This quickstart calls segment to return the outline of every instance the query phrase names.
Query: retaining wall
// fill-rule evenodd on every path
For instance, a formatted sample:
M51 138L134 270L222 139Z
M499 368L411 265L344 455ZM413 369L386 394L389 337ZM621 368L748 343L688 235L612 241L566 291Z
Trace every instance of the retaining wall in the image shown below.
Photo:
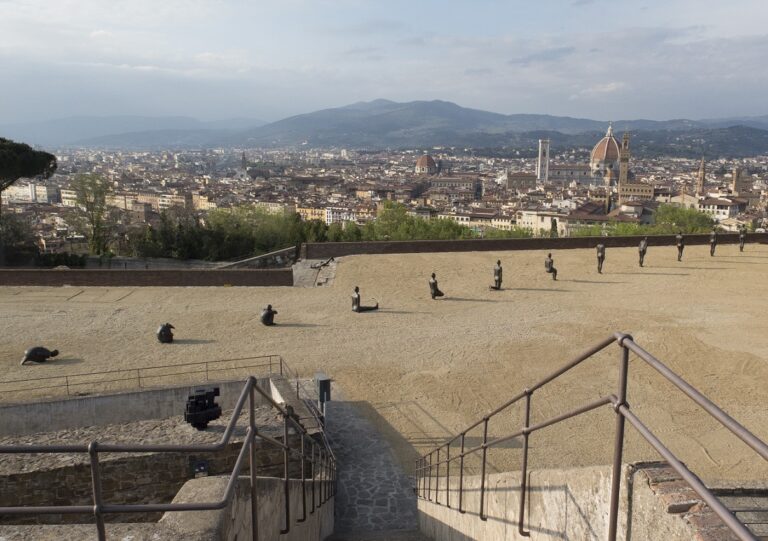
M451 477L448 490L451 508L446 506L446 480L441 478L438 492L432 479L432 502L418 499L420 529L426 536L443 541L496 540L544 540L559 539L598 540L607 539L610 507L611 466L529 472L524 528L530 535L520 535L518 528L520 497L520 471L491 475L487 477L485 506L487 521L479 518L480 480L478 476L464 477L463 514L458 511L459 477ZM663 462L623 466L617 536L618 540L668 541L675 539L695 539L701 541L728 541L735 539L710 508L706 506L678 475ZM434 503L435 497L442 505Z
M229 477L242 446L242 441L232 441L219 452L123 454L118 458L100 456L100 472L104 502L117 504L170 503L185 483L194 477L193 465L202 460L207 462L209 474ZM2 476L0 486L0 506L90 505L94 502L90 466L86 463L45 470L38 470ZM257 441L256 459L259 473L272 476L283 475L283 450L263 441ZM93 522L93 517L85 515L49 514L36 516L8 515L0 518L0 524L52 524ZM121 522L150 522L159 520L160 514L108 514L105 520ZM289 472L295 478L301 475L301 460L291 460ZM299 436L289 436L289 444L294 448L300 446ZM247 475L249 469L247 461L242 472Z
M289 541L321 541L330 535L334 528L334 502L332 498L311 513L311 482L306 482L306 514L304 514L302 504L302 484L300 480L289 480L290 510L290 531L281 535L280 531L284 524L284 509L283 480L274 478L259 478L257 484L259 539ZM234 541L251 539L250 484L248 478L240 476L232 503L224 510L189 513L166 513L158 524L180 533L180 539L199 538L209 540ZM213 501L223 493L226 482L225 478L208 477L187 482L174 499L174 503L186 502ZM304 515L306 520L298 522Z
M141 420L166 418L183 414L188 395L196 389L218 386L220 390L220 396L217 401L223 409L232 409L244 386L245 378L240 380L224 382L209 382L202 384L160 389L144 389L126 392L43 401L31 403L0 405L0 436L33 434L39 432L49 432L80 427L122 423ZM258 378L259 386L274 393L270 378ZM257 404L267 403L262 396L255 392Z
M293 286L293 273L291 268L286 269L246 270L96 270L85 269L51 270L28 269L20 270L0 269L0 286L105 286L118 287L123 286L132 287L219 286Z
M615 237L574 237L552 238L502 239L436 240L407 241L342 242L306 243L301 246L301 259L325 259L347 255L364 254L370 255L385 254L447 252L538 250L553 250L587 248L594 248L600 241L608 247L637 247L642 237L637 236ZM675 235L648 236L649 246L671 246L675 244ZM709 243L709 235L685 235L686 245L700 245ZM748 234L747 242L768 244L768 233ZM738 234L733 234L719 234L718 242L722 244L738 244Z

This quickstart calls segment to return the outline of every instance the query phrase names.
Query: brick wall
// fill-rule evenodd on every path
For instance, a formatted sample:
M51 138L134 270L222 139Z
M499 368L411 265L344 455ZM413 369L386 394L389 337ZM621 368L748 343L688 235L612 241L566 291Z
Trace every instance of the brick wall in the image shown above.
M439 240L406 241L345 242L331 243L304 243L301 249L302 259L325 259L347 255L364 254L388 254L413 253L530 250L555 250L585 248L593 248L601 241L608 247L628 247L637 246L642 237L630 236L628 237L577 237L555 238L503 239ZM649 246L660 245L675 245L675 235L648 236ZM694 245L709 244L709 234L701 235L685 235L686 245ZM731 244L738 243L738 234L719 234L718 239L719 244ZM768 244L768 233L748 234L747 241Z
M54 270L20 270L0 269L0 285L11 286L100 286L121 287L161 286L165 287L184 286L293 286L293 269L245 270L92 270L88 269Z

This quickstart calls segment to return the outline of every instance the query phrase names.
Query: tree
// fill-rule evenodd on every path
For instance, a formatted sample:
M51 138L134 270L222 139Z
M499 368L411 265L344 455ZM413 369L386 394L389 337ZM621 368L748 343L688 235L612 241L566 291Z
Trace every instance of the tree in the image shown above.
M56 156L43 151L38 151L23 143L19 143L0 137L0 207L2 192L20 178L42 176L46 178L50 177L57 168Z
M70 185L76 195L77 208L74 220L88 240L89 250L96 255L101 255L107 252L110 236L110 218L106 202L106 198L112 190L108 182L98 174L78 174Z
M0 138L0 219L2 216L1 212L2 206L2 192L20 178L42 176L46 178L50 177L56 169L57 163L55 156L46 152L34 150L29 145L12 141L4 138ZM5 244L2 227L0 227L0 266L5 265Z
M676 233L679 229L685 233L704 233L710 231L714 223L711 217L695 209L688 209L671 205L661 205L658 209L655 215L655 220L656 228L658 233Z

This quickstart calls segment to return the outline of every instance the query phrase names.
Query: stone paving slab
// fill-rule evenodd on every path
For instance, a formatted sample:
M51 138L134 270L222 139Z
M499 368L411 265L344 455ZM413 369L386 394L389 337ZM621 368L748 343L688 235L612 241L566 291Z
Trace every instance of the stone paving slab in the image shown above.
M338 462L338 487L336 499L336 532L371 532L414 531L418 529L418 520L416 499L410 480L394 458L390 445L368 420L363 417L350 402L332 401L326 404L326 430Z

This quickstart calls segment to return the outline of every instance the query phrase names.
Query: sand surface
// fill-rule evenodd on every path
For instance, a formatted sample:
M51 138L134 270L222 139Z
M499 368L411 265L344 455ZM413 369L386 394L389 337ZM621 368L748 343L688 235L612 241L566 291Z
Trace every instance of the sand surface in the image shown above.
M553 253L560 276L556 283L543 270L544 251L523 252L357 256L341 258L331 286L312 288L44 288L0 287L0 366L5 380L273 354L278 354L304 376L323 370L392 441L399 458L410 468L417 453L437 444L614 331L625 331L765 441L768 437L768 246L749 245L743 254L734 246L721 246L713 259L705 246L686 248L685 260L678 264L674 247L650 247L645 268L638 268L636 249L608 249L603 275L597 274L593 250L572 250ZM630 361L629 402L641 419L693 469L707 479L768 479L767 464L638 359ZM608 406L531 436L531 467L610 463L615 416ZM532 422L538 422L617 390L619 349L616 345L532 396ZM490 452L491 469L517 469L520 458L518 439ZM522 424L522 408L516 407L489 423L489 439L515 432ZM37 344L61 350L59 359L44 365L18 365L24 348ZM625 460L656 459L655 453L628 427ZM352 314L350 295L355 284L360 286L364 304L382 303L380 312ZM168 321L176 325L177 344L160 345L153 336L158 324ZM498 257L504 266L504 292L490 291L492 267ZM276 328L261 326L258 312L268 302L278 311ZM446 298L431 301L427 283L430 273L435 271ZM467 437L467 446L479 444L483 432L476 430ZM3 393L5 400L20 398L14 393Z

